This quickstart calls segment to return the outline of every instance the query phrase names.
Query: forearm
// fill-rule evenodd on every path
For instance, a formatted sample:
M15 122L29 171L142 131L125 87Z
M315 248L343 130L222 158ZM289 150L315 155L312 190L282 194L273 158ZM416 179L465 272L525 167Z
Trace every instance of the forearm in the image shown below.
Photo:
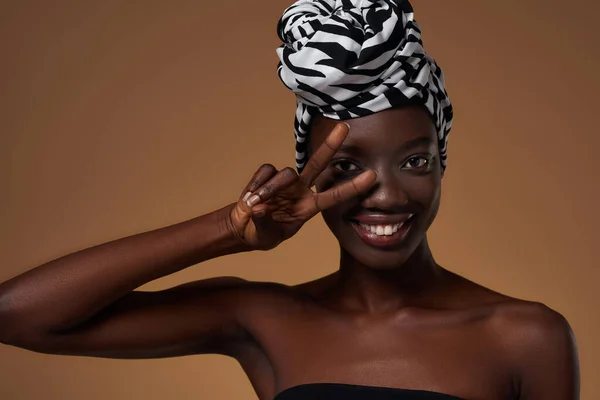
M47 263L0 284L0 334L13 335L23 332L58 332L72 328L85 321L119 298L148 282L209 259L246 250L229 228L227 218L230 206L182 223L113 241L74 253Z

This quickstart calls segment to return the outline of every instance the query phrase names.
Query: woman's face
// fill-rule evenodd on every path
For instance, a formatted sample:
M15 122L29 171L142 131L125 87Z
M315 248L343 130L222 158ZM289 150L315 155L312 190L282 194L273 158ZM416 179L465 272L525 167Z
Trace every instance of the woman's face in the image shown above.
M389 109L369 116L344 121L350 125L350 131L342 146L315 183L317 191L321 192L351 179L364 171L371 169L377 173L376 183L368 193L322 212L324 219L344 250L363 265L378 269L390 269L401 266L421 243L439 208L441 188L441 168L435 128L426 110L418 106ZM313 154L338 122L321 116L316 116L312 122L309 144L309 153Z

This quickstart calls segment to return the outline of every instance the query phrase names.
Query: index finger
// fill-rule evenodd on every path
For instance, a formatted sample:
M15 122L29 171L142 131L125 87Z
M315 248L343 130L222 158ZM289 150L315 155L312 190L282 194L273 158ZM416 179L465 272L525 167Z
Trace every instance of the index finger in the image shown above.
M315 200L316 212L320 212L326 209L349 200L354 197L367 192L373 186L376 181L377 175L375 171L371 170L367 170L351 180L320 193L315 194Z
M311 188L314 182L321 172L325 169L332 158L339 149L344 141L349 131L349 126L345 123L338 123L331 133L327 136L325 140L313 155L310 156L304 168L299 176L300 180L308 187Z

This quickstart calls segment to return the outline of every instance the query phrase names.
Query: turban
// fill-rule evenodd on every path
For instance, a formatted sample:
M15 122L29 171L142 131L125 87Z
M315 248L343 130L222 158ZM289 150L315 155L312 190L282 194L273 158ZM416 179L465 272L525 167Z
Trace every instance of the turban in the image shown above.
M442 170L446 167L446 148L453 115L452 107L444 86L444 75L434 59L425 53L422 42L420 28L415 20L412 7L407 0L299 0L285 10L277 25L278 35L283 43L276 51L279 58L278 75L285 86L296 94L297 107L295 116L294 129L296 144L296 166L300 172L306 163L306 141L312 117L319 113L328 118L343 120L365 116L397 106L416 104L424 105L431 117L436 129Z

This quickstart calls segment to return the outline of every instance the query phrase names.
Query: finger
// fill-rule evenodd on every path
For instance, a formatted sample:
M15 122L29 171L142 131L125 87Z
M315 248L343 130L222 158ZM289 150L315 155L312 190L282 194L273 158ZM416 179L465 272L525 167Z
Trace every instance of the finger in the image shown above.
M344 141L349 131L349 126L345 123L338 123L331 133L328 135L323 144L321 144L315 153L310 156L300 176L301 181L308 187L311 188L315 180L319 175L327 166Z
M267 182L274 176L276 175L278 171L273 165L269 164L263 164L254 174L252 178L247 185L240 195L240 199L244 201L248 200L249 195L247 194L255 191Z
M259 204L251 208L251 216L254 222L259 222L257 221L263 219L266 217L270 214L270 208L268 204Z
M252 207L259 203L265 203L270 199L278 192L288 187L298 180L298 176L292 168L288 167L280 171L273 177L256 191L253 194L248 200L248 205Z
M270 217L271 211L268 206L269 205L261 204L252 209L252 213L251 217L255 227L258 241L266 244L269 243L273 243L277 242L276 238L277 230L273 221Z
M375 183L377 176L376 172L372 170L369 170L362 173L353 179L338 186L336 186L324 192L315 194L315 212L319 212L336 205L351 199L356 196L366 193Z

